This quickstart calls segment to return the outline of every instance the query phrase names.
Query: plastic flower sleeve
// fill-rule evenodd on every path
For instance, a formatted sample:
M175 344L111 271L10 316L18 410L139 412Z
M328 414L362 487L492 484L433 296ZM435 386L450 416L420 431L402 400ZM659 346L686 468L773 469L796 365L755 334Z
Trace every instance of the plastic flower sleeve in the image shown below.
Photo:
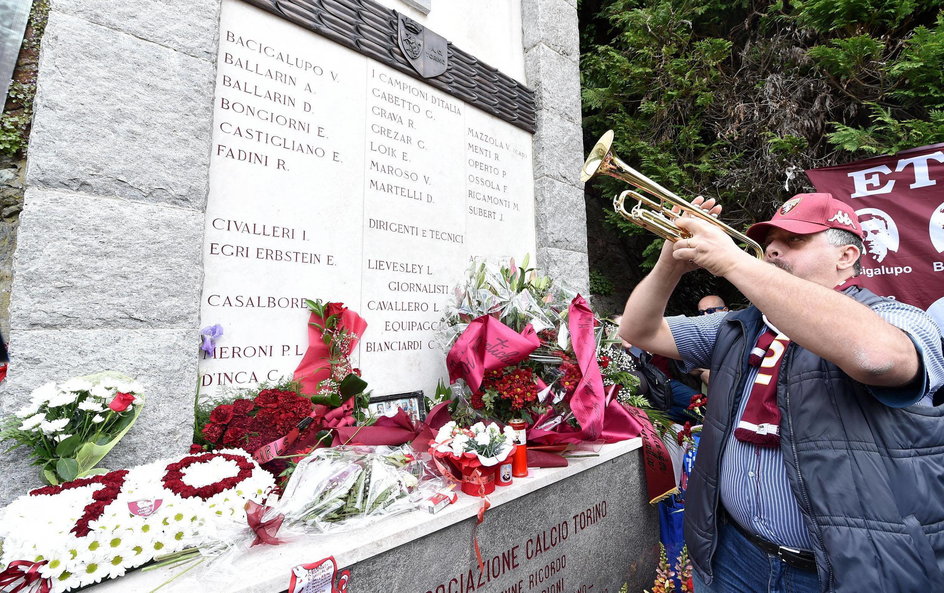
M318 449L299 463L287 485L282 499L276 507L278 511L284 513L288 521L301 523L321 532L343 529L355 529L381 517L418 508L422 500L421 493L441 487L442 482L426 479L425 463L416 461L399 448L383 447L342 447Z

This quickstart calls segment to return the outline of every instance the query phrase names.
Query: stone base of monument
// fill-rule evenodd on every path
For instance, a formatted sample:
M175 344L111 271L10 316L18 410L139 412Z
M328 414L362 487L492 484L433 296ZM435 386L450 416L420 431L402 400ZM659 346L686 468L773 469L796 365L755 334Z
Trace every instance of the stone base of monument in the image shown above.
M658 518L655 508L647 503L640 438L604 446L600 451L571 459L567 468L532 468L528 478L515 478L512 486L498 487L488 498L490 504L480 525L476 520L483 499L459 493L458 501L435 514L419 511L393 516L357 530L313 536L276 546L257 546L231 563L212 562L197 567L161 586L182 569L139 570L89 589L97 593L151 591L160 586L159 593L206 591L250 593L276 593L288 590L293 567L333 557L339 569L350 571L347 590L352 593L617 593L624 584L634 593L651 586L659 556ZM473 545L477 541L483 562L481 571Z

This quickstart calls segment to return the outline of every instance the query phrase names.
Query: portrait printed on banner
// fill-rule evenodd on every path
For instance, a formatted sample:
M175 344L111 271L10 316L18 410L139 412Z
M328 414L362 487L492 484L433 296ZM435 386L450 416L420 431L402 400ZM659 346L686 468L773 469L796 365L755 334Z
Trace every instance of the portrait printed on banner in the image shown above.
M893 218L885 212L876 208L865 208L856 211L863 231L865 235L863 239L866 245L868 253L876 263L880 263L885 259L889 252L897 252L900 244L898 227Z

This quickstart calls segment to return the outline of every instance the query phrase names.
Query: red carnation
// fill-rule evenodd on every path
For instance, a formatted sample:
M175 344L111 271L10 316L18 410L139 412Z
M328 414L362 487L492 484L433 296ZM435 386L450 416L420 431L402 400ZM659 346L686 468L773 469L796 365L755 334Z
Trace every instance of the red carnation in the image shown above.
M223 444L228 446L239 445L246 441L247 432L245 429L238 427L230 427L223 436Z
M280 412L274 408L263 408L257 412L250 425L255 428L270 426L276 423Z
M204 438L209 441L215 443L219 442L219 440L223 433L225 428L223 425L211 423L209 423L203 427L202 433Z
M238 399L233 402L233 413L238 416L243 416L247 415L254 409L255 405L252 400L244 399Z
M115 412L119 413L127 410L135 400L135 396L130 393L117 392L114 398L109 404L109 408Z
M232 427L247 428L251 425L253 418L248 416L234 416L230 422L228 423L228 427Z
M210 414L210 421L214 423L225 424L231 421L234 415L233 405L229 404L225 404L216 407Z
M472 408L477 409L481 409L485 407L485 402L484 404L483 396L481 392L477 392L472 394L471 403Z
M278 405L279 391L272 389L267 389L260 392L254 400L255 405L259 407L274 407Z
M278 400L280 405L284 405L293 403L299 399L299 396L295 392L289 391L278 391Z
M676 436L678 445L682 445L686 438L692 438L692 427L691 422L686 422L682 429Z
M700 407L706 406L708 401L706 396L700 393L696 393L691 397L689 406L686 409L693 410Z

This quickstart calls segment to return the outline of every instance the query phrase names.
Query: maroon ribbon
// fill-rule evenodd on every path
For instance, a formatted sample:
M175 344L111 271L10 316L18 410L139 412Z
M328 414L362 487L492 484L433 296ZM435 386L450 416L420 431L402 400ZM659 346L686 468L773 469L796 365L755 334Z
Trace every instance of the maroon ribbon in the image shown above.
M0 575L0 588L7 593L29 592L34 593L50 593L52 585L52 580L41 576L38 569L47 563L46 561L36 563L27 561L12 561L7 568ZM12 588L7 588L20 580L23 581Z
M249 526L255 533L256 537L250 547L260 544L276 545L284 543L284 540L278 539L276 535L282 525L285 515L278 513L272 519L264 520L265 513L272 508L249 500L246 505L247 519Z
M473 527L471 537L473 547L480 571L484 570L484 564L477 535L478 525L483 522L485 513L491 505L490 501L485 493L485 487L486 481L483 474L479 472L478 476L463 474L462 478L458 478L440 458L447 456L454 460L456 464L461 466L461 461L453 455L441 453L431 446L429 451L434 462L443 478L457 486L465 480L479 486L481 502L477 515L477 520Z
M625 404L626 409L631 417L639 424L642 439L644 467L648 495L650 504L654 504L678 492L671 459L664 443L643 410Z

